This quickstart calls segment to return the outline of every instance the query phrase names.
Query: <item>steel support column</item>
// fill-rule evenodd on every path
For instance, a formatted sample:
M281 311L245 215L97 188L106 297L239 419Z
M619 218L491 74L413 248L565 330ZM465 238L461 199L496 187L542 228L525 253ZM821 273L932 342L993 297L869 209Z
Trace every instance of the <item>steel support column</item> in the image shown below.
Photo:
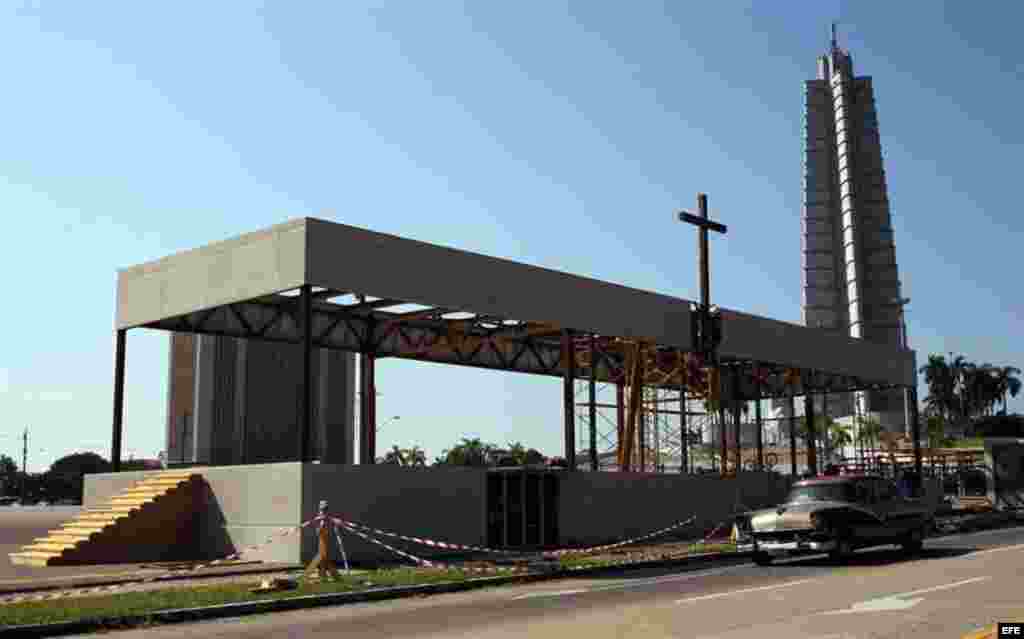
M685 380L680 386L680 408L681 430L681 458L680 473L689 473L689 417L687 408Z
M374 354L365 352L360 354L360 464L371 465L375 463L376 415L375 360Z
M638 448L639 468L639 472L646 472L646 459L647 427L649 415L644 404L644 395L642 389L640 392L640 399L638 421L638 436L639 444Z
M121 471L121 457L123 422L123 410L126 350L126 335L127 329L117 329L116 334L113 410L112 439L111 460L113 472Z
M591 470L595 471L599 470L599 465L597 449L597 420L596 397L596 374L597 364L596 341L595 335L591 334L589 338L589 353L590 361L588 385L589 433L589 453Z
M813 395L809 388L805 388L804 402L805 410L806 434L806 443L808 471L812 476L818 475L817 462L817 443Z
M797 463L796 450L797 446L796 429L797 418L795 410L795 395L792 390L789 398L790 426L789 430L791 466L791 475L795 477L797 474Z
M727 474L728 458L728 443L727 434L726 413L723 399L719 395L719 401L718 414L720 429L720 473L723 477Z
M624 382L620 380L616 382L616 454L616 459L620 458L621 452L624 446L625 416L625 393ZM621 467L616 469L621 470Z
M740 387L740 370L736 367L733 371L733 391L732 395L733 403L734 439L736 466L737 475L742 469L742 442L741 438L742 422L742 414L743 402Z
M312 295L311 286L307 284L301 287L302 331L303 345L302 362L302 377L300 451L300 462L311 462L310 447L313 404L312 363Z
M828 391L822 392L822 410L824 429L822 435L824 453L826 458L823 463L826 467L829 463L833 453L832 448L831 433L828 431L831 423L828 407Z
M756 440L756 453L757 457L756 466L758 471L762 471L764 467L763 427L761 404L762 387L760 377L755 381L755 412L756 432L755 436Z
M563 385L564 413L564 445L566 462L568 470L576 470L575 449L575 413L574 386L576 358L572 332L567 329L562 331L562 346L565 365Z
M913 386L908 389L907 398L910 402L909 409L911 420L911 425L914 455L915 471L918 483L917 489L921 489L923 478L920 423L919 418L919 411L916 386Z

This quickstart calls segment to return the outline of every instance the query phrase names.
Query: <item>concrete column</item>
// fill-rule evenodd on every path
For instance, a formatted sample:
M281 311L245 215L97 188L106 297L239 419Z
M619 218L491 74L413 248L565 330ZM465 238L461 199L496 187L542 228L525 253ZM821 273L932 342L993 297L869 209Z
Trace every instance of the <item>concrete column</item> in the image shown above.
M192 430L192 442L191 458L185 461L198 464L210 464L213 441L215 389L216 373L216 343L217 337L208 335L196 335L195 387Z

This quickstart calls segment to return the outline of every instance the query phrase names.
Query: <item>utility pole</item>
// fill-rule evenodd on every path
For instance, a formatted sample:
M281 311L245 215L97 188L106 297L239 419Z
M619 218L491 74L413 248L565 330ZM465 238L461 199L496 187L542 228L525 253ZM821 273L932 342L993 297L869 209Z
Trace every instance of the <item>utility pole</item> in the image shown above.
M719 367L716 335L720 337L720 330L715 330L714 322L720 322L720 316L713 315L711 310L710 293L709 242L708 234L709 230L723 234L727 234L727 227L709 219L706 193L697 193L698 215L683 211L678 214L679 220L698 227L698 260L700 292L701 299L697 315L699 343L695 344L704 355L713 371L717 371ZM725 476L727 467L727 443L724 420L720 427L721 452L721 473ZM709 396L716 396L721 403L721 388L709 388ZM712 375L712 385L720 385L720 375Z
M24 504L27 496L27 483L28 477L27 468L28 430L26 426L23 435L23 454L22 475L21 498L22 505Z

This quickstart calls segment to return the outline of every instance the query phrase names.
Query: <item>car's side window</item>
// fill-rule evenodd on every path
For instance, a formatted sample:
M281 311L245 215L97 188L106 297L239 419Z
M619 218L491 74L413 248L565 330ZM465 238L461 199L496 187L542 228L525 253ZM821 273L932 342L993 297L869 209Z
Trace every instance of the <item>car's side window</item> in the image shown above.
M872 491L869 482L865 481L858 481L855 485L855 497L857 502L862 503L870 503L872 499Z
M892 482L883 479L876 482L878 493L878 497L879 501L889 501L895 498L897 492Z

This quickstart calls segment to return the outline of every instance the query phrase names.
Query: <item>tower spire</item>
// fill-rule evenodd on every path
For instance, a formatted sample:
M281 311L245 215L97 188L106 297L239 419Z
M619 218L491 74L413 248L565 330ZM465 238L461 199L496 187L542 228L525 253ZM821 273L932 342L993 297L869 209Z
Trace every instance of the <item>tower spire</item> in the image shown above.
M837 24L834 20L831 24L831 51L835 53L838 49L837 37L836 30Z

